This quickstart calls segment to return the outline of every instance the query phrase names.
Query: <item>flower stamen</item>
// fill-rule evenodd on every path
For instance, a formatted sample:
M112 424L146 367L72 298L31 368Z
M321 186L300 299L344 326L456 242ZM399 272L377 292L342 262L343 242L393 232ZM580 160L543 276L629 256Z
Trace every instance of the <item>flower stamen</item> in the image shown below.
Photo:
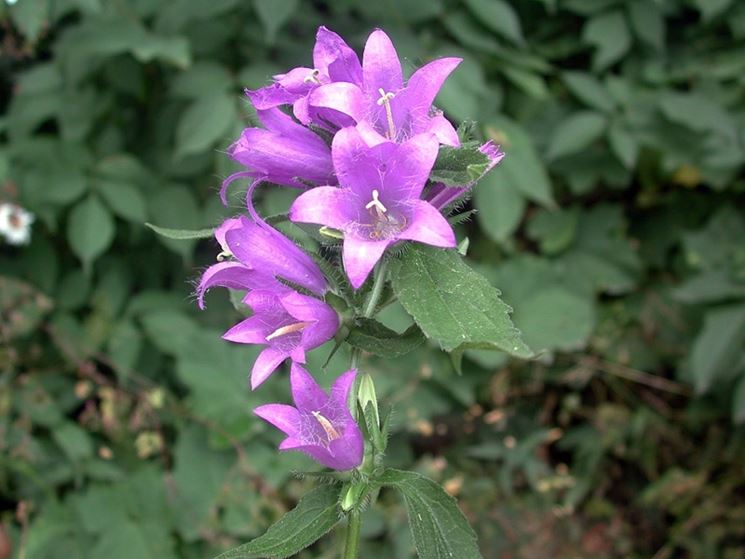
M320 412L316 411L312 411L311 413L322 427L326 433L328 438L328 442L341 438L340 433L336 430L328 419L323 416Z
M372 189L372 200L366 204L365 209L374 209L376 214L379 219L387 219L387 216L385 216L387 209L379 199L379 191L376 189Z
M307 84L311 84L320 85L320 81L318 77L320 73L319 69L314 69L313 71L306 76L305 77L303 81Z
M308 322L299 322L295 323L281 327L277 329L266 337L266 341L270 341L278 337L288 334L301 331L307 326L312 323Z
M395 96L395 94L391 92L386 92L381 88L378 89L381 96L377 101L377 105L385 107L388 129L387 137L391 140L395 139L396 133L390 102Z

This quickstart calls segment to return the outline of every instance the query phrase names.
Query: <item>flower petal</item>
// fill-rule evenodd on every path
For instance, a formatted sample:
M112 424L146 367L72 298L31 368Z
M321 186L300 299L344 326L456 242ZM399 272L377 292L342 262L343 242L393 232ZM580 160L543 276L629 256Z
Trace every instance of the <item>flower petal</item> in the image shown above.
M291 367L290 379L290 383L293 400L296 406L300 412L308 412L319 411L327 401L328 397L307 370L297 363L293 363Z
M272 84L255 90L245 90L246 95L257 110L263 110L272 108L280 105L293 103L298 97L298 93L292 93L277 83Z
M357 216L353 212L354 208L350 198L350 193L345 189L328 186L322 186L313 188L300 195L292 204L289 211L289 219L294 222L322 224L342 231L348 223L354 220Z
M363 94L357 85L346 82L335 82L317 87L309 96L309 104L315 107L328 109L332 109L349 116L358 122L364 119L365 115L365 103Z
M452 227L449 223L438 210L428 203L422 200L414 200L412 204L411 220L408 227L400 233L399 238L416 241L435 246L450 248L456 245L455 236Z
M337 332L339 325L338 315L334 309L322 301L296 292L292 292L281 298L281 304L290 315L299 321L312 323L302 330L301 347L306 351L317 347L330 340ZM293 357L295 361L304 362L304 355L301 359Z
M439 151L439 142L433 134L420 134L401 144L398 144L395 154L388 159L388 167L383 179L383 191L389 194L394 199L418 199L427 181ZM376 147L380 149L383 145Z
M434 134L440 143L449 146L456 147L460 147L460 140L456 130L447 118L442 113L429 118L425 126L419 127L415 125L412 132L416 134L427 132Z
M364 445L362 433L356 423L352 422L348 426L343 436L330 442L329 447L329 451L332 457L332 465L328 466L341 471L353 469L361 464L364 454Z
M280 365L287 357L287 354L270 347L266 347L259 355L256 360L252 369L250 381L251 381L251 390L255 389L263 383Z
M369 37L365 45L363 56L363 79L365 91L369 95L375 95L380 88L386 92L395 93L403 87L403 80L400 60L390 38L381 30L377 28Z
M221 247L223 251L229 251L226 242L225 238L225 234L230 230L239 227L241 223L240 218L230 218L225 220L222 224L215 229L214 235L216 239Z
M296 408L288 405L280 404L267 404L257 407L253 411L256 415L268 422L282 431L290 437L292 437L299 433L301 426L300 414Z
M255 315L241 321L223 334L222 338L235 343L250 344L267 344L266 336L276 329L259 316Z
M242 264L237 262L223 262L211 266L205 271L200 280L197 290L197 300L200 308L204 310L204 296L209 289L216 286L226 287L239 290L248 289L256 284L256 272Z
M331 388L329 397L333 405L335 404L346 409L350 390L352 389L357 373L357 369L351 369L338 377L334 382Z
M411 113L428 115L436 96L444 82L463 59L450 57L437 59L419 68L408 80L406 88L398 97L404 97Z
M341 81L360 84L362 80L362 69L358 56L339 35L324 26L319 26L316 36L316 41L313 52L313 58L315 67L320 70L326 69L328 75L332 82L337 82Z
M343 248L343 261L345 270L352 286L356 289L362 285L391 242L390 240L375 241L358 239L350 235L345 237Z

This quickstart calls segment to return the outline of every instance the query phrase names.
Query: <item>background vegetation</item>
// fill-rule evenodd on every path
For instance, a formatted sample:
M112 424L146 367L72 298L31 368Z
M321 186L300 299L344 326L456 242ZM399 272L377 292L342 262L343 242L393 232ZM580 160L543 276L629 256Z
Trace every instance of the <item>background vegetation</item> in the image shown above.
M204 314L194 308L191 282L216 253L214 243L160 239L142 223L181 228L207 227L241 210L240 196L225 210L215 194L221 179L234 169L222 151L252 118L241 89L265 84L271 74L309 62L315 28L325 23L359 48L376 25L391 33L410 70L437 55L458 55L466 59L437 100L452 120L478 119L481 134L500 143L509 156L474 192L475 219L460 228L470 240L470 260L501 289L531 347L544 350L535 362L510 361L496 353L470 353L460 377L436 347L424 347L397 360L367 359L384 397L394 404L396 422L389 463L419 470L444 483L476 526L485 558L589 557L745 558L745 263L745 4L729 0L345 0L330 2L291 0L22 0L0 8L2 32L0 147L0 200L17 202L37 215L30 246L0 246L0 558L203 559L260 533L304 492L310 482L292 477L291 471L313 468L307 458L276 453L278 437L249 412L257 404L288 398L279 382L251 394L245 382L255 351L220 341L220 333L238 318L226 296L214 293ZM400 503L386 492L365 521L362 557L410 558L413 550ZM296 191L279 190L261 201L266 212L282 211ZM303 557L335 557L340 545L332 535ZM312 353L309 368L320 372L329 348ZM392 327L405 327L394 308L386 318ZM346 355L328 364L334 374L345 368Z

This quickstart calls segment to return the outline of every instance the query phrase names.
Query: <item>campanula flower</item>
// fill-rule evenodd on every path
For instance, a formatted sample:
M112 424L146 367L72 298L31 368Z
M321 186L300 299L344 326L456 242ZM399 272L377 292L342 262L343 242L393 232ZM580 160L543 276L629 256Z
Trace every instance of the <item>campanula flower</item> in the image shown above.
M420 133L433 133L443 145L459 146L459 141L456 131L442 113L432 108L432 103L445 80L462 60L458 58L443 58L435 60L418 69L405 84L398 55L389 37L381 30L376 30L369 37L364 48L361 82L335 82L319 85L309 94L308 103L312 108L333 110L351 117L358 125L368 143L373 145L385 139L400 142Z
M319 387L311 375L301 366L293 364L291 371L291 390L295 406L280 404L271 404L260 406L254 410L255 414L284 432L287 436L278 447L284 451L293 450L302 452L323 465L336 470L350 470L360 465L363 459L364 449L363 437L360 429L352 417L347 406L348 396L355 380L356 370L350 370L340 376L334 383L329 394Z
M340 186L323 186L310 189L298 197L290 208L289 216L292 221L321 224L344 232L343 257L344 267L353 287L358 289L388 247L400 240L412 240L440 247L455 247L455 236L450 225L437 209L420 197L438 153L439 143L434 134L420 134L400 144L387 141L372 147L368 147L357 128L344 128L336 134L332 147L332 156Z
M207 290L215 286L219 286L246 290L250 289L273 288L277 285L282 285L276 280L279 278L308 290L317 295L323 295L328 289L328 285L323 274L311 257L304 252L291 240L261 220L253 221L243 216L226 220L215 232L215 236L222 248L222 257L231 259L211 266L204 272L197 289L198 303L203 309L203 297Z
M253 177L286 186L305 187L307 183L324 184L334 183L333 169L328 145L319 135L294 121L292 117L275 108L257 111L258 118L266 128L253 127L244 129L240 137L227 150L230 157L248 169L235 174L224 181L221 191L222 202L226 203L225 195L227 187L234 179L242 177Z
M338 329L339 321L337 313L326 303L316 298L304 295L280 285L270 290L260 290L250 291L242 301L253 310L253 315L233 327L224 334L223 338L232 342L248 344L263 344L267 346L258 357L251 372L251 386L253 390L262 383L288 358L294 362L305 363L305 351L318 347L333 337Z
M476 181L471 182L463 185L453 186L447 186L441 183L434 184L428 191L425 198L430 204L439 210L443 210L460 198L473 187ZM497 145L490 141L479 147L479 150L488 157L488 164L481 177L502 161L505 155Z

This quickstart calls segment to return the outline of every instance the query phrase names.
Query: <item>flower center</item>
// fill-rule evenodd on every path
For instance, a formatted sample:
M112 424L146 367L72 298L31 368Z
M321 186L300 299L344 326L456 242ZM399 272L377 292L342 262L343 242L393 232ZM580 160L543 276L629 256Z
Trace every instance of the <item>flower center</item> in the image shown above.
M371 222L361 226L366 232L367 237L372 240L378 240L390 238L406 227L407 221L404 215L400 215L397 211L387 208L379 198L380 195L378 189L372 189L372 199L365 205L365 209L369 211L372 218Z
M320 412L316 411L311 411L312 414L327 434L328 440L330 442L337 439L341 437L340 433L336 430L328 419L323 416Z
M319 85L321 83L318 77L321 71L317 69L313 69L309 74L304 77L304 83L309 84Z
M377 101L378 106L384 106L387 119L388 131L386 135L389 140L394 140L396 135L396 131L391 108L391 101L395 96L395 94L391 92L386 92L381 88L378 89L381 96Z
M299 322L284 326L277 329L266 337L266 341L269 341L278 337L289 334L301 331L311 323L309 322Z

